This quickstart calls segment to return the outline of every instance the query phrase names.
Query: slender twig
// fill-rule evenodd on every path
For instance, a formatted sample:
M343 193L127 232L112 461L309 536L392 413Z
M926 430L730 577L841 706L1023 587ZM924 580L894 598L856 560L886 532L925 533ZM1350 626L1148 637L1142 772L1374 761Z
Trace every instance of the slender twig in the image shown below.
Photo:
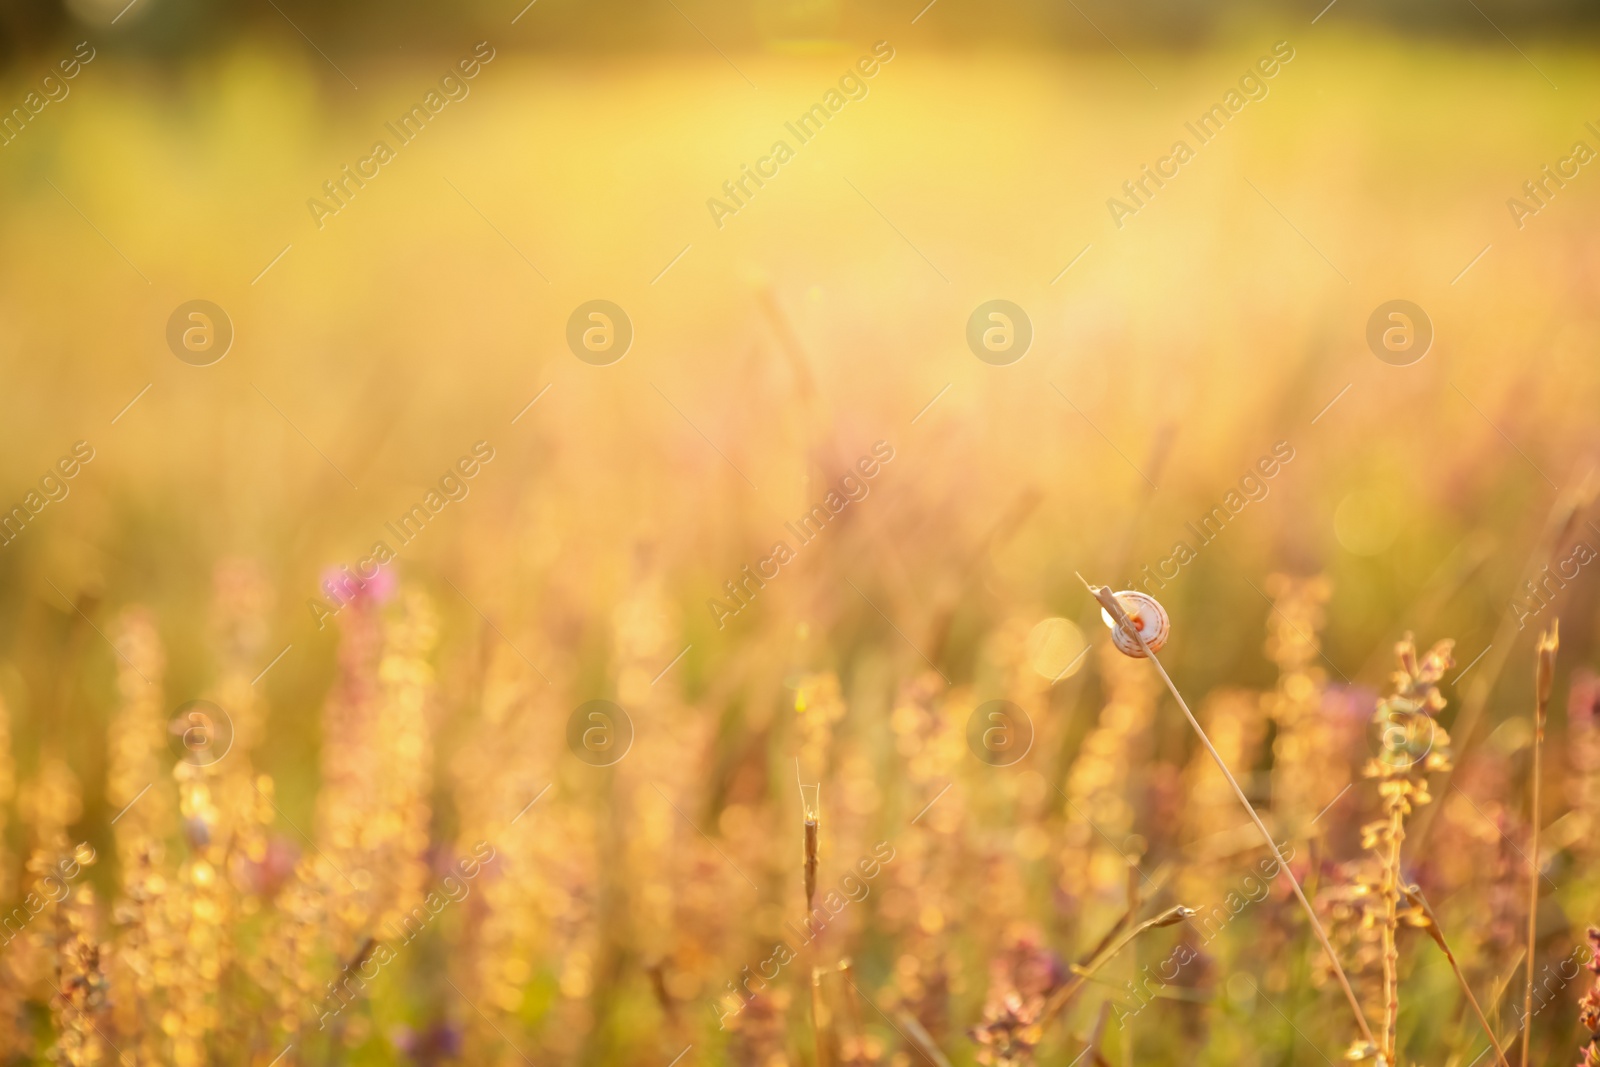
M1038 1026L1043 1028L1054 1016L1083 986L1096 972L1142 934L1150 929L1174 925L1187 920L1195 914L1194 910L1178 904L1158 915L1137 925L1108 948L1096 954L1087 964L1072 967L1073 977L1056 990L1047 1001L1039 1017Z
M1489 1040L1501 1067L1511 1067L1500 1045L1491 1026L1474 995L1444 936L1437 918L1418 886L1412 885L1404 889L1407 899L1422 908L1429 920L1428 934L1446 957L1471 1008Z
M1522 1067L1529 1067L1539 888L1541 875L1539 858L1542 758L1547 709L1552 686L1555 656L1559 645L1559 619L1554 619L1549 630L1540 635L1536 648L1535 681L1535 727L1532 774L1530 862L1527 932L1527 960L1524 1007L1525 1024L1522 1029L1521 1052Z
M1268 829L1246 796L1242 788L1198 721L1161 663L1108 587L1093 587L1079 574L1081 580L1118 626L1131 636L1145 655L1155 667L1192 727L1229 783L1242 806L1256 826L1289 882L1330 962L1355 1016L1362 1037L1370 1046L1376 1043L1354 991L1318 917Z

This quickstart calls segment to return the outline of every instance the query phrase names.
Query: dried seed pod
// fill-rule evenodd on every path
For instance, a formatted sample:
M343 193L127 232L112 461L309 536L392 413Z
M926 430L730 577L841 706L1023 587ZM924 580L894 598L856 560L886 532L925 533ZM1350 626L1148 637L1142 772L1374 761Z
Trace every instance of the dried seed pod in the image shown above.
M820 782L810 785L800 784L804 834L804 886L808 912L812 909L815 896L819 855L820 805ZM799 778L799 763L796 759L797 783Z
M1164 646L1170 631L1170 620L1164 608L1152 597L1142 592L1126 590L1113 594L1152 653L1158 651ZM1145 654L1134 637L1116 623L1109 612L1102 609L1102 619L1111 630L1114 644L1123 654L1136 658L1143 658Z

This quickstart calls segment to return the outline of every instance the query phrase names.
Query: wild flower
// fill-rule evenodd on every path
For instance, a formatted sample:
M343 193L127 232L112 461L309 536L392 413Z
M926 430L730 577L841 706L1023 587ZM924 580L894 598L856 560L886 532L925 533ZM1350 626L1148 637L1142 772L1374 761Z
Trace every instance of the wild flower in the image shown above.
M1589 1038L1584 1042L1576 1067L1600 1067L1600 931L1591 926L1587 932L1589 960L1585 967L1596 976L1592 985L1579 1000L1579 1021L1581 1026L1590 1032Z
M1047 949L1036 931L1021 930L1014 933L1008 947L991 961L989 989L984 1004L982 1020L972 1031L972 1038L979 1044L978 1061L990 1067L1022 1067L1033 1063L1035 1051L1043 1036L1043 1016L1050 997L1065 981L1067 972L1065 962Z
M175 829L176 792L168 765L169 728L163 703L166 668L164 649L151 612L133 607L122 613L117 635L126 660L119 660L118 685L121 699L108 732L107 801L118 813L113 829L122 887L111 911L118 945L107 961L112 983L125 994L115 999L112 1010L125 1043L147 1061L158 1062L164 1050L164 1038L151 1021L160 1017L166 960L179 942L168 922L164 898L173 883L167 844Z
M394 1045L417 1067L437 1067L458 1058L463 1050L462 1034L459 1027L448 1022L441 1021L433 1024L420 1031L402 1026L395 1029L391 1038Z
M553 783L532 777L540 727L547 719L542 683L512 649L502 643L486 657L481 680L481 720L450 762L451 780L459 822L455 850L465 853L473 841L494 838L499 846L495 869L484 872L472 921L464 927L459 950L451 955L451 980L482 1010L463 1017L458 1041L468 1055L484 1055L505 1042L497 1028L516 1039L517 1019L527 991L542 965L546 910L553 893L552 860L560 849ZM642 827L638 837L653 838L657 826Z
M788 990L779 988L756 995L730 1027L733 1032L729 1047L730 1060L738 1067L788 1067L793 1062L788 1051L788 1011L791 998Z
M1402 919L1411 925L1424 926L1427 917L1413 905L1403 907L1402 851L1406 819L1417 807L1430 802L1426 774L1450 769L1449 737L1435 719L1446 703L1438 684L1453 663L1451 640L1440 641L1420 659L1409 634L1395 648L1399 668L1393 676L1394 692L1379 701L1372 721L1382 737L1378 755L1368 761L1363 774L1377 782L1384 818L1362 827L1362 845L1378 859L1376 893L1383 912L1372 919L1380 924L1384 1001L1379 1051L1387 1064L1397 1064L1396 1027L1399 1006L1397 933Z
M1169 730L1152 665L1105 647L1092 685L1055 686L1027 657L1028 620L1014 617L976 647L975 681L951 685L934 670L899 679L824 659L802 629L775 628L765 638L794 665L763 680L660 672L680 649L660 575L646 559L611 613L591 664L583 635L481 631L481 642L456 643L413 587L386 602L358 595L343 612L312 797L265 774L271 688L251 684L281 646L261 620L273 601L255 568L227 563L216 570L208 662L195 693L228 709L235 733L226 758L207 764L169 749L170 685L198 676L187 663L170 671L154 613L129 608L108 631L117 649L102 795L79 781L53 740L25 770L14 822L8 816L7 720L0 715L0 811L28 863L22 893L70 852L85 813L111 815L114 866L45 905L0 951L0 1042L18 1061L92 1064L126 1063L205 1064L536 1062L668 1063L685 1047L704 1066L939 1067L963 1060L1024 1067L1063 1050L1063 1062L1250 1054L1249 1032L1209 1022L1238 991L1220 978L1246 969L1259 996L1283 1005L1306 928L1284 878L1212 945L1216 916L1174 907L1141 924L1142 894L1218 901L1261 856L1258 828L1240 825L1237 794L1215 764L1236 768L1306 881L1383 1037L1356 1052L1398 1062L1399 931L1418 928L1435 939L1481 1021L1473 988L1508 967L1525 914L1527 865L1513 846L1531 829L1509 794L1525 727L1504 726L1464 769L1437 838L1462 854L1408 858L1401 847L1433 772L1449 766L1449 739L1437 724L1448 644L1423 656L1403 641L1396 684L1373 718L1381 749L1366 767L1383 817L1364 829L1365 855L1341 865L1325 858L1347 842L1360 794L1324 811L1350 778L1349 729L1329 707L1360 690L1327 691L1317 650L1325 592L1319 582L1278 583L1267 649L1279 672L1267 693L1223 683L1200 705L1212 754ZM585 766L559 752L573 678L593 675L627 693L640 748L612 768ZM463 899L375 972L375 944L476 841L495 841L496 855ZM980 692L1024 706L1038 731L1026 762L1001 768L973 758L964 731ZM806 904L826 927L748 985L720 1033L703 1009L742 963L766 960ZM1189 923L1132 977L1095 973L1146 929ZM1425 887L1486 921L1465 926L1460 963L1406 869ZM842 878L840 862L887 838L896 852L866 894ZM561 650L541 678L507 639ZM1062 952L1101 935L1093 951L1069 969ZM1600 983L1584 1002L1585 1022L1600 1020ZM797 808L788 771L798 755L803 786ZM1573 736L1581 746L1585 710L1575 699ZM1563 822L1556 847L1584 846Z
M1323 709L1327 674L1321 654L1321 636L1332 585L1326 577L1297 578L1277 573L1268 577L1265 588L1274 601L1267 615L1265 653L1279 670L1274 688L1262 698L1262 708L1274 726L1272 776L1273 809L1293 828L1295 836L1319 834L1326 828L1313 821L1348 784L1350 773L1342 761L1327 759L1328 754L1338 748L1339 730Z
M1600 857L1600 841L1594 831L1600 827L1600 676L1586 669L1573 671L1567 702L1567 741L1565 753L1568 770L1565 795L1583 831L1577 835L1572 847L1590 862Z
M1126 865L1123 855L1107 845L1107 838L1118 847L1135 829L1137 813L1135 805L1145 784L1141 771L1148 763L1151 729L1156 709L1157 682L1145 664L1128 658L1107 642L1100 650L1099 659L1107 694L1096 725L1084 739L1067 774L1063 790L1067 799L1067 849L1062 858L1061 889L1077 897L1089 887L1109 886L1111 894L1119 893Z
M98 923L93 890L88 884L78 884L56 910L54 938L55 973L50 983L57 991L51 1003L57 1043L51 1054L52 1062L73 1067L93 1067L110 1054L99 1024L105 1018L109 985L105 959L109 946L101 945L96 936ZM77 850L76 861L85 867L94 862L94 853L85 846Z

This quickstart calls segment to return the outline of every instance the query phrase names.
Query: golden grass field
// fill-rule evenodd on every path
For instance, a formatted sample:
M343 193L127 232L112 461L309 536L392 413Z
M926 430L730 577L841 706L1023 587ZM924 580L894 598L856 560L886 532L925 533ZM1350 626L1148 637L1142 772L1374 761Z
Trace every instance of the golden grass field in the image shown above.
M7 109L87 38L96 54L0 153L1 509L23 509L0 549L0 1055L6 1063L151 1064L1076 1065L1370 1062L1465 1066L1505 1062L1600 1064L1586 927L1599 923L1600 714L1594 577L1600 178L1585 161L1521 226L1506 201L1600 133L1600 72L1583 40L1396 36L1326 18L1237 25L1188 50L929 44L936 7L866 39L789 48L567 53L444 31L404 48L319 50L283 25L171 63L126 54L98 27L13 64L0 81ZM1152 663L1117 652L1088 582L1153 592L1171 619L1160 661L1279 847L1271 851ZM1109 206L1281 41L1293 57L1119 227ZM1436 331L1425 359L1395 367L1368 350L1368 317L1394 298L1421 305ZM968 317L995 298L1026 310L1033 343L1020 361L992 366L968 349ZM600 298L624 309L634 336L623 359L595 366L568 348L573 309ZM220 306L234 331L225 357L200 367L168 347L169 318L193 299ZM472 55L479 69L409 144L386 128ZM706 203L783 138L794 153L720 225ZM802 145L786 127L875 53L863 90ZM333 214L306 205L382 139L394 152ZM1374 1038L1364 1038L1293 885L1303 886ZM1536 637L1560 618L1540 745ZM1217 507L1228 520L1212 538L1190 530Z

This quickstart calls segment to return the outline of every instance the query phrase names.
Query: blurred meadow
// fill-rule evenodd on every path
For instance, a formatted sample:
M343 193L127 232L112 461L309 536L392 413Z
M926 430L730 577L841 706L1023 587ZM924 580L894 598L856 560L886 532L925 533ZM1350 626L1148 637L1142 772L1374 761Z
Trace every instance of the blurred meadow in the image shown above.
M1600 83L1589 12L1560 4L1262 6L742 3L279 6L18 3L1 20L0 204L0 1062L82 1064L613 1064L631 1067L1376 1062L1466 1066L1504 1062L1600 1064L1588 925L1600 923L1600 649L1596 649L1600 366ZM1123 653L1083 579L1154 595L1171 620L1160 660L1278 846L1271 851L1152 663ZM1422 308L1433 337L1421 359L1385 358L1367 339L1376 308L1399 299ZM997 299L1023 309L1032 342L1008 363L969 344L976 308ZM619 359L573 343L596 299L620 308L632 337ZM1365 1040L1294 884L1318 915L1374 1038ZM223 355L176 343L198 299ZM735 184L782 140L793 151L762 184ZM789 126L837 89L826 124L802 139ZM1183 141L1196 151L1159 185L1144 176ZM1222 103L1228 121L1207 140L1189 127ZM427 123L410 138L391 129L418 104Z

